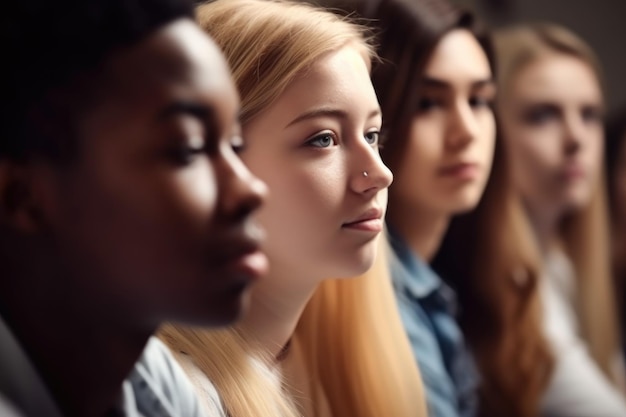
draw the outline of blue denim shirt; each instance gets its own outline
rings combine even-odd
[[[434,272],[429,266],[418,258],[397,234],[389,229],[389,239],[393,250],[389,257],[390,267],[395,292],[402,320],[412,345],[425,387],[427,404],[430,417],[471,417],[476,415],[478,402],[477,397],[478,376],[474,362],[465,346],[462,334],[454,318],[456,306],[455,294]]]

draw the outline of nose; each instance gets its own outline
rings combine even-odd
[[[361,140],[351,156],[352,166],[350,170],[350,187],[357,193],[361,194],[374,195],[379,191],[384,189],[390,186],[393,180],[393,176],[390,169],[384,164],[381,158],[377,147],[373,147],[364,140]]]
[[[224,157],[223,162],[223,168],[216,174],[224,177],[217,179],[220,185],[219,190],[219,206],[225,215],[235,221],[239,221],[244,219],[261,206],[266,201],[268,193],[268,188],[265,183],[251,173],[239,157],[231,149]]]
[[[583,121],[579,115],[573,113],[567,115],[564,122],[563,143],[563,148],[566,155],[574,155],[582,149],[585,125]]]
[[[452,107],[449,122],[448,131],[446,137],[446,145],[448,149],[453,150],[461,149],[463,148],[473,141],[476,136],[478,128],[478,124],[474,112],[469,103],[465,100],[460,100]]]

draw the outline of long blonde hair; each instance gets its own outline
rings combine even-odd
[[[421,378],[401,323],[383,253],[379,251],[374,267],[361,277],[344,280],[326,280],[316,291],[303,314],[293,337],[302,351],[314,394],[321,392],[327,397],[333,416],[378,417],[382,415],[405,417],[426,415]],[[241,119],[244,125],[273,103],[296,77],[325,55],[350,44],[361,50],[365,59],[371,59],[373,54],[362,28],[330,13],[303,4],[256,0],[219,0],[199,7],[197,13],[199,23],[215,40],[225,53],[241,95],[242,105]],[[161,336],[174,351],[187,354],[215,386],[229,414],[234,417],[295,416],[297,407],[281,388],[250,362],[250,357],[257,353],[236,327],[214,332],[169,325],[163,329]],[[268,363],[262,352],[258,353],[257,360]]]
[[[594,189],[594,194],[589,205],[582,209],[565,217],[560,226],[560,235],[567,255],[573,263],[577,278],[578,292],[577,312],[583,334],[593,358],[608,377],[613,380],[619,379],[613,372],[616,357],[619,347],[619,337],[611,275],[607,207],[602,175],[600,175]],[[499,31],[494,39],[497,52],[499,93],[505,96],[512,82],[522,68],[543,57],[558,54],[564,54],[578,58],[592,68],[598,80],[602,81],[601,70],[598,60],[590,47],[582,40],[565,28],[552,24],[521,25]]]

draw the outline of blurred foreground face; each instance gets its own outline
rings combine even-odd
[[[459,29],[446,34],[437,45],[424,70],[418,105],[412,124],[405,151],[399,163],[391,193],[392,204],[409,204],[413,207],[439,214],[454,215],[474,208],[480,200],[491,170],[495,143],[495,124],[492,106],[495,90],[491,69],[486,54],[471,32]]]
[[[265,246],[272,266],[284,271],[303,271],[309,276],[324,278],[354,276],[367,270],[372,264],[376,249],[375,239],[382,229],[388,187],[392,179],[391,173],[381,161],[378,150],[378,139],[382,121],[379,107],[369,76],[368,66],[362,55],[353,47],[348,46],[328,54],[295,80],[276,101],[243,128],[249,145],[242,154],[242,158],[254,173],[267,183],[272,197],[260,212],[259,219],[267,231],[268,238]]]
[[[595,183],[599,174],[603,149],[602,100],[601,88],[591,67],[583,61],[575,57],[555,53],[546,55],[522,68],[502,93],[501,113],[503,134],[508,143],[515,181],[527,205],[533,210],[557,215],[581,208],[589,203]]]
[[[268,262],[259,249],[261,233],[249,216],[262,203],[266,190],[264,184],[250,174],[234,152],[241,144],[238,120],[238,97],[223,58],[213,42],[190,21],[179,20],[163,28],[139,44],[118,54],[106,63],[100,100],[80,123],[78,134],[80,141],[77,159],[66,169],[53,170],[46,213],[51,231],[60,248],[61,257],[79,292],[97,293],[94,309],[108,309],[108,316],[136,320],[151,325],[173,318],[205,324],[227,324],[240,315],[247,287],[265,272]]]

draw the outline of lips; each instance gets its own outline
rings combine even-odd
[[[572,163],[574,164],[569,164],[562,169],[560,175],[563,179],[568,180],[574,180],[583,178],[587,175],[584,167],[580,164]]]
[[[240,233],[226,237],[220,240],[220,246],[214,253],[215,258],[224,265],[226,270],[248,280],[256,280],[263,276],[268,272],[269,266],[269,262],[266,256],[261,249],[262,234],[260,229],[255,228],[252,233]]]
[[[460,162],[452,164],[442,167],[439,171],[439,175],[446,177],[450,177],[462,180],[472,180],[476,178],[479,174],[480,170],[478,164],[471,162]]]
[[[383,213],[380,208],[370,208],[355,218],[343,224],[342,228],[346,229],[363,231],[370,232],[378,232],[382,231],[383,227],[383,222],[382,217]]]

